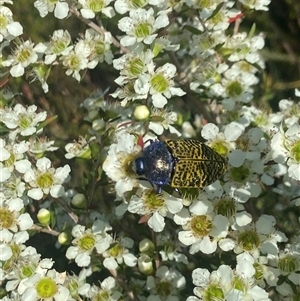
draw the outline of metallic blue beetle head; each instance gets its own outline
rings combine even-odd
[[[159,141],[150,141],[150,145],[145,148],[143,152],[142,156],[135,159],[135,168],[136,174],[145,180],[149,181],[152,185],[157,187],[157,192],[161,193],[161,186],[169,184],[171,176],[173,170],[174,162],[173,158],[170,152],[164,143]]]
[[[136,171],[135,169],[137,175],[141,176],[144,175],[145,172],[144,167],[144,159],[141,157],[139,157],[135,159],[135,167]]]

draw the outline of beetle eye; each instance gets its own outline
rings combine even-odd
[[[144,170],[144,162],[143,158],[140,157],[135,159],[135,163],[134,165],[136,174],[141,175],[143,175],[145,171]]]

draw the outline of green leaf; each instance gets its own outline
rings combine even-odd
[[[182,28],[185,29],[190,32],[194,34],[199,35],[203,33],[203,32],[198,29],[194,27],[189,25],[186,25]]]
[[[256,24],[254,23],[251,28],[249,32],[248,37],[250,39],[254,36],[256,29]]]
[[[211,19],[218,14],[218,13],[222,8],[224,4],[224,2],[223,2],[219,3],[219,4],[214,11],[211,16],[210,16],[205,20],[210,20]]]
[[[44,122],[40,123],[37,127],[37,131],[43,128],[47,125],[53,121],[57,119],[58,115],[57,115],[50,117],[45,120]]]

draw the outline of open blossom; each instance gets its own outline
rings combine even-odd
[[[222,238],[227,237],[229,223],[227,218],[219,214],[218,215],[213,212],[213,207],[209,201],[194,201],[190,207],[189,206],[189,211],[192,213],[190,217],[185,208],[177,215],[176,223],[181,223],[183,230],[178,233],[178,238],[184,245],[191,246],[189,251],[192,255],[200,251],[206,254],[210,254],[216,251],[218,241]]]
[[[122,196],[125,192],[133,189],[133,187],[138,186],[138,181],[135,173],[133,169],[133,162],[136,157],[141,150],[141,147],[136,144],[134,136],[124,132],[122,132],[117,135],[117,143],[111,144],[108,154],[103,164],[103,169],[106,173],[112,180],[116,182],[115,187],[118,196]]]
[[[154,56],[153,52],[149,49],[141,52],[139,48],[138,50],[140,51],[136,51],[128,53],[123,55],[119,58],[113,60],[113,65],[115,69],[120,70],[120,74],[121,76],[115,80],[119,85],[122,85],[125,81],[129,79],[133,79],[137,78],[140,74],[145,74],[148,70],[147,66],[152,60]]]
[[[26,172],[24,176],[25,181],[30,184],[31,187],[28,191],[27,195],[32,198],[36,200],[42,199],[43,195],[46,195],[50,193],[52,197],[56,198],[61,196],[65,193],[64,188],[62,184],[69,179],[69,174],[71,170],[69,165],[65,165],[64,167],[60,167],[56,169],[51,166],[51,161],[46,157],[37,160],[36,165],[37,169],[31,169]]]
[[[136,213],[145,216],[149,217],[147,221],[148,225],[156,232],[162,232],[165,226],[165,217],[169,214],[175,214],[179,212],[183,207],[182,202],[178,199],[164,192],[162,194],[158,194],[152,189],[145,189],[145,187],[141,187],[131,198],[128,207],[128,211],[132,213]]]
[[[175,269],[169,268],[166,266],[160,266],[156,271],[155,276],[147,276],[147,288],[151,294],[147,301],[155,300],[160,301],[166,300],[179,301],[178,292],[181,289],[185,287],[186,281],[184,277]]]
[[[23,28],[20,24],[19,22],[14,22],[12,17],[13,15],[10,9],[4,6],[0,6],[0,17],[1,21],[0,28],[0,42],[1,42],[5,39],[10,40],[15,37],[20,36],[23,32]]]
[[[54,10],[54,16],[59,19],[63,19],[67,17],[69,11],[69,7],[67,1],[55,0],[35,0],[34,5],[38,10],[42,18],[46,16],[49,12],[53,12]]]
[[[131,0],[116,0],[114,4],[115,10],[120,14],[124,14],[128,11],[136,10],[137,8],[141,8],[145,7],[149,4],[157,5],[156,0],[147,0],[138,2],[134,2]]]
[[[300,126],[298,123],[294,123],[293,125],[289,127],[285,132],[282,126],[281,126],[277,133],[274,135],[271,141],[271,151],[269,155],[274,161],[278,163],[282,163],[287,162],[288,168],[288,175],[292,178],[296,180],[300,181]]]
[[[135,83],[134,88],[137,93],[143,94],[149,92],[152,97],[153,105],[158,108],[162,108],[168,103],[167,98],[168,99],[175,95],[180,97],[186,93],[182,89],[178,87],[174,87],[175,84],[173,79],[176,74],[176,66],[170,63],[167,63],[162,66],[155,69],[155,65],[151,61],[148,65],[149,74],[141,75]]]
[[[85,37],[84,42],[89,49],[90,49],[90,53],[88,56],[89,61],[87,66],[90,70],[91,69],[95,68],[98,63],[101,63],[105,61],[108,65],[112,63],[113,55],[111,50],[112,38],[111,33],[107,32],[106,32],[102,35],[98,34],[94,29],[87,29],[85,33]]]
[[[73,143],[69,143],[65,146],[65,150],[68,152],[64,155],[67,159],[71,159],[75,157],[87,159],[90,159],[91,157],[91,149],[89,144],[93,139],[94,141],[94,137],[90,139],[87,141],[84,137],[80,136],[78,140],[79,141],[74,141]]]
[[[3,231],[9,231],[14,232],[23,231],[28,229],[32,226],[33,222],[29,214],[27,213],[22,213],[22,209],[24,208],[24,203],[20,198],[8,199],[4,199],[0,198],[0,214],[1,218],[0,223],[0,235],[2,238]]]
[[[20,104],[16,104],[13,108],[7,109],[3,112],[2,118],[2,122],[10,129],[14,129],[23,136],[28,136],[33,134],[37,131],[37,127],[39,123],[44,121],[47,117],[47,113],[43,112],[37,113],[37,105],[32,105],[26,108]]]
[[[10,177],[14,170],[19,171],[17,172],[24,173],[30,169],[31,165],[30,161],[24,157],[24,153],[28,151],[29,142],[23,141],[19,143],[10,144],[6,144],[6,142],[2,139],[0,139],[0,167],[1,171],[0,176],[0,182],[4,182]]]
[[[22,301],[28,300],[31,301],[36,300],[59,301],[66,301],[69,296],[69,290],[65,287],[63,285],[66,277],[64,273],[59,273],[54,270],[49,270],[44,274],[36,273],[27,279],[23,284],[27,287],[22,295]]]
[[[152,43],[157,35],[156,31],[160,28],[167,26],[169,23],[168,15],[164,14],[159,15],[155,20],[154,11],[151,7],[148,11],[140,8],[135,10],[130,11],[129,17],[125,17],[120,20],[118,24],[119,29],[127,34],[127,35],[120,39],[120,43],[124,46],[129,46],[133,45],[137,43],[143,42],[148,45]]]
[[[36,62],[38,58],[38,54],[36,53],[40,52],[43,53],[46,49],[44,45],[43,44],[39,44],[35,46],[33,42],[32,42],[28,40],[17,46],[17,47],[13,52],[13,54],[8,56],[8,59],[2,62],[2,65],[6,67],[11,66],[10,70],[10,74],[14,77],[19,77],[23,75],[24,73],[25,68],[32,64]]]
[[[131,238],[125,237],[120,240],[112,244],[112,247],[102,253],[103,257],[105,258],[103,262],[104,267],[108,269],[117,269],[119,264],[120,266],[124,262],[127,266],[131,267],[135,266],[137,262],[137,258],[133,254],[129,252],[128,248],[132,248],[134,244],[134,242]]]
[[[100,286],[92,285],[87,295],[89,299],[90,300],[103,300],[116,301],[120,299],[122,295],[118,286],[115,279],[112,277],[108,277],[101,281]]]
[[[61,29],[59,30],[54,31],[50,41],[47,45],[46,43],[47,48],[45,52],[45,64],[52,64],[58,56],[63,55],[68,55],[72,49],[74,45],[70,45],[71,41],[71,37],[69,32],[66,29],[65,31]]]
[[[154,133],[158,135],[162,135],[164,131],[165,130],[169,130],[171,134],[176,134],[177,136],[181,136],[181,133],[173,126],[171,125],[174,124],[177,120],[177,113],[173,112],[167,112],[163,110],[155,109],[155,108],[151,110],[151,120],[149,124],[149,129],[151,129]],[[157,117],[159,118],[154,118]]]
[[[66,255],[67,259],[74,259],[78,266],[83,267],[89,266],[91,259],[91,255],[95,248],[97,253],[101,254],[109,248],[110,244],[113,240],[111,236],[106,232],[112,230],[111,226],[104,222],[100,220],[96,220],[91,228],[87,228],[81,225],[76,225],[72,230],[72,236],[75,238],[72,242],[73,245],[68,248]]]
[[[239,0],[239,2],[240,2],[247,7],[249,7],[251,9],[259,10],[263,10],[267,11],[268,9],[268,5],[270,4],[271,0],[256,0],[252,1],[246,0]]]
[[[87,0],[81,0],[77,1],[82,5],[82,7],[80,11],[83,17],[89,19],[95,18],[95,14],[101,12],[108,17],[111,18],[115,15],[114,9],[111,7],[109,5],[112,0],[95,1]]]
[[[59,58],[62,60],[63,66],[67,68],[66,75],[71,75],[78,81],[80,81],[81,77],[80,75],[80,71],[87,68],[88,66],[88,58],[87,58],[90,54],[90,49],[87,48],[83,40],[79,40],[74,49],[71,50],[68,54],[64,55],[63,55]]]
[[[238,61],[245,60],[252,64],[257,63],[261,60],[261,56],[260,56],[258,51],[264,47],[264,38],[260,35],[249,38],[246,32],[242,32],[234,35],[226,40],[226,45],[232,52],[228,59],[229,61],[234,62]]]
[[[49,139],[45,137],[40,137],[42,138],[36,137],[34,138],[36,139],[30,139],[29,144],[30,142],[29,148],[29,152],[34,155],[38,158],[42,157],[46,151],[54,151],[58,149],[59,148],[52,145],[56,142],[53,140],[49,141]]]

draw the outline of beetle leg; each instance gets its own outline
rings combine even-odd
[[[149,139],[145,141],[144,144],[144,145],[148,143],[149,141],[151,145],[154,141],[153,139]]]
[[[181,192],[178,188],[174,188],[175,192],[176,191],[180,197],[182,197],[182,193]]]

